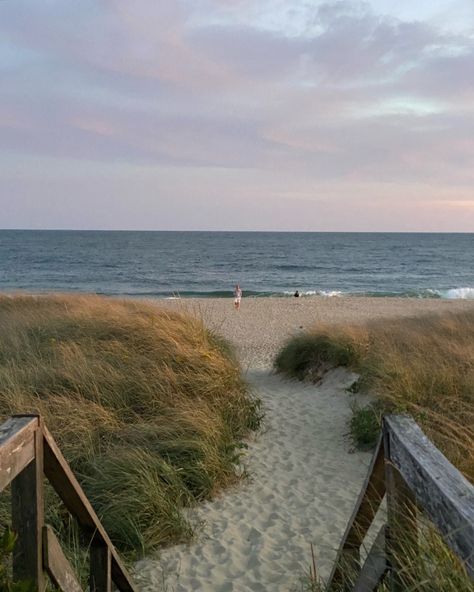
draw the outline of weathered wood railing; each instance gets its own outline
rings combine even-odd
[[[425,435],[413,420],[404,416],[388,416],[384,418],[382,432],[366,480],[344,534],[329,581],[329,589],[336,592],[375,592],[388,574],[391,589],[397,592],[405,589],[402,575],[406,569],[403,559],[408,549],[417,544],[416,510],[422,510],[439,531],[448,546],[463,563],[469,576],[474,580],[474,487],[442,454]],[[387,524],[381,528],[362,566],[360,559],[360,551],[367,533],[385,495],[387,499]]]
[[[121,592],[135,592],[136,590],[104,528],[51,435],[38,416],[13,416],[0,426],[0,492],[11,483],[12,511],[12,527],[17,536],[13,558],[13,581],[30,581],[38,592],[44,592],[48,575],[55,587],[64,592],[78,592],[82,589],[71,566],[66,558],[52,529],[44,522],[44,475],[51,484],[90,542],[90,592],[112,592],[112,581]]]

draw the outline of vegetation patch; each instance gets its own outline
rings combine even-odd
[[[318,328],[287,343],[278,356],[275,365],[277,370],[293,377],[317,377],[323,367],[343,365],[347,366],[360,375],[360,387],[362,391],[369,391],[376,396],[383,412],[410,413],[427,434],[443,452],[470,480],[474,482],[474,309],[461,312],[389,320],[381,319],[368,324]],[[370,411],[357,411],[352,428],[368,436],[372,429]],[[342,352],[347,354],[342,360],[331,352]]]
[[[321,331],[317,333],[308,333],[290,339],[279,352],[274,363],[276,370],[294,378],[302,380],[309,378],[315,380],[319,379],[322,373],[329,368],[340,366],[349,366],[357,362],[359,353],[351,339],[342,334],[336,340],[330,332]]]
[[[245,435],[259,427],[261,417],[258,400],[253,398],[241,378],[239,367],[227,344],[207,330],[199,320],[135,301],[121,301],[91,296],[5,297],[0,297],[0,417],[2,421],[13,413],[41,413],[115,544],[125,550],[148,551],[159,545],[185,541],[192,535],[192,529],[182,512],[183,508],[210,497],[236,481],[242,472],[238,467]],[[60,531],[64,517],[57,507],[51,519]]]
[[[377,442],[381,427],[381,423],[383,410],[380,404],[377,402],[364,406],[354,405],[352,409],[352,416],[350,420],[350,432],[356,446],[361,449],[370,449],[374,447]]]

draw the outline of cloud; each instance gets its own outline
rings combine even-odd
[[[0,33],[2,37],[0,68],[0,151],[19,159],[32,155],[56,158],[58,170],[64,157],[84,162],[118,163],[151,167],[173,166],[184,178],[191,169],[259,172],[255,195],[264,200],[268,178],[284,169],[297,187],[330,183],[332,196],[345,184],[395,184],[403,197],[404,186],[459,186],[472,187],[474,180],[474,39],[473,31],[435,27],[430,20],[405,20],[374,9],[375,2],[340,1],[320,3],[241,0],[136,0],[115,0],[71,2],[52,0],[39,3],[20,0],[0,4]],[[37,184],[39,196],[47,190],[48,180]],[[197,190],[190,181],[189,192]]]

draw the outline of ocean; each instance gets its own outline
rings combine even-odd
[[[231,297],[234,284],[240,283],[245,296],[291,296],[296,289],[304,296],[327,296],[350,295],[432,297],[443,298],[474,298],[474,234],[362,233],[202,232],[67,231],[30,231],[0,230],[0,292],[83,292],[136,297]]]

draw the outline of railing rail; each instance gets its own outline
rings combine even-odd
[[[329,589],[339,592],[374,592],[389,572],[393,591],[403,590],[398,575],[404,566],[398,564],[408,541],[417,544],[416,521],[406,518],[418,508],[423,511],[438,529],[449,547],[463,563],[469,576],[474,580],[474,486],[443,456],[412,419],[402,416],[386,416],[383,422],[382,432],[365,481],[343,537],[329,581]],[[12,503],[12,524],[17,536],[13,560],[13,576],[15,581],[30,580],[38,592],[44,592],[47,575],[61,592],[79,592],[81,587],[51,527],[45,524],[43,482],[45,476],[90,540],[90,592],[111,592],[113,582],[120,592],[137,592],[104,528],[53,438],[38,416],[13,416],[0,426],[0,492],[11,483]],[[365,561],[361,566],[360,549],[385,495],[387,499],[387,525],[381,528]]]
[[[12,525],[17,537],[13,559],[13,581],[30,581],[38,592],[44,592],[47,574],[55,586],[63,592],[79,592],[81,587],[51,527],[45,524],[43,482],[45,476],[90,541],[90,592],[111,592],[113,582],[120,592],[137,592],[109,537],[56,443],[39,416],[13,416],[0,426],[0,492],[11,483],[12,503]]]
[[[448,546],[464,565],[467,573],[474,581],[474,487],[444,456],[425,435],[416,423],[409,417],[392,415],[384,418],[382,432],[365,481],[341,542],[333,569],[328,582],[330,590],[349,592],[374,592],[389,572],[391,581],[391,590],[404,590],[400,575],[404,568],[400,563],[408,545],[417,543],[416,510],[423,511],[439,531]],[[380,531],[362,567],[360,560],[360,548],[385,495],[387,499],[387,524]]]

